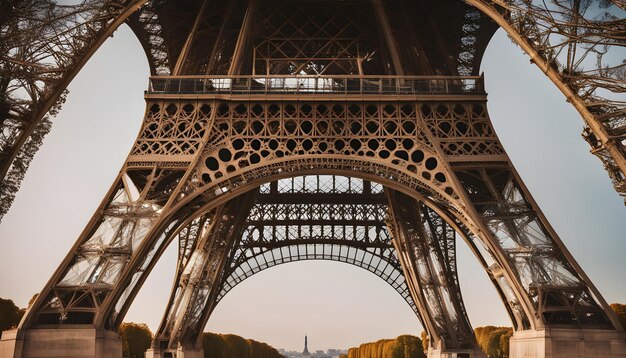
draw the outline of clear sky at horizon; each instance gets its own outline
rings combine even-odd
[[[145,107],[143,92],[147,85],[148,67],[143,51],[130,30],[124,26],[108,40],[71,84],[68,100],[34,159],[13,205],[0,227],[0,297],[13,299],[19,307],[25,307],[31,296],[42,288],[75,241],[114,180],[139,130]],[[608,302],[626,302],[625,258],[626,207],[613,188],[599,160],[589,153],[589,147],[580,136],[584,122],[565,98],[500,30],[489,45],[483,62],[489,101],[489,111],[496,130],[522,178],[557,232]],[[261,272],[236,287],[220,302],[206,327],[208,331],[237,334],[265,342],[277,348],[302,350],[304,333],[309,334],[309,349],[346,348],[365,342],[407,333],[419,335],[422,329],[412,311],[391,287],[369,272],[341,263],[318,261],[286,264]],[[466,246],[459,242],[459,273],[463,294],[473,326],[511,324],[494,288]],[[146,322],[154,332],[157,328],[170,292],[176,258],[175,245],[171,245],[151,274],[127,315],[126,321]]]

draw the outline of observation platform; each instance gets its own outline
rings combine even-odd
[[[274,99],[304,97],[308,100],[329,100],[358,99],[369,100],[385,98],[390,99],[452,99],[485,100],[484,76],[365,76],[347,75],[339,76],[277,75],[268,76],[249,75],[245,76],[150,76],[148,89],[145,93],[145,98],[210,98],[225,99],[245,97],[252,99],[270,98]]]

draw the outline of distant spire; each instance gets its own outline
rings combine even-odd
[[[308,341],[306,333],[305,335],[305,341],[304,350],[302,354],[302,356],[310,356],[310,354],[308,350]]]

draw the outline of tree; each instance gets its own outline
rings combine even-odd
[[[402,335],[394,339],[384,339],[374,342],[361,344],[359,347],[350,348],[348,352],[347,358],[425,358],[425,355],[423,351],[421,339],[411,335]]]
[[[429,340],[428,335],[426,331],[422,331],[421,334],[421,340],[423,351],[426,352],[428,351],[429,344]]]
[[[152,340],[152,333],[146,324],[128,323],[123,323],[120,327],[120,334],[122,339],[123,357],[128,358],[143,358],[146,350],[150,347]]]
[[[497,329],[488,337],[487,344],[488,349],[485,353],[490,357],[505,357],[503,350],[502,351],[501,337],[507,333],[507,328],[503,329]]]
[[[509,356],[510,340],[513,334],[513,329],[508,329],[507,332],[500,336],[500,342],[501,350],[503,354],[504,358]]]
[[[402,335],[398,337],[391,343],[388,355],[384,355],[385,358],[426,358],[422,349],[422,343],[420,338],[410,335]]]
[[[204,357],[209,358],[282,358],[278,351],[274,348],[265,343],[258,342],[250,339],[245,339],[239,336],[230,334],[218,334],[206,332],[203,335],[202,344],[204,351]]]
[[[626,304],[616,303],[614,303],[609,306],[616,312],[616,313],[621,324],[624,329],[626,329]]]
[[[24,313],[24,310],[20,310],[14,303],[11,299],[4,299],[0,298],[0,336],[1,338],[2,331],[16,327],[19,323]]]
[[[484,327],[479,327],[475,329],[475,334],[478,344],[486,355],[491,358],[504,358],[508,357],[509,349],[509,341],[513,331],[511,327],[503,327],[488,326]]]

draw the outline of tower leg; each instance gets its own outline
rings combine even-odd
[[[456,269],[455,230],[437,213],[422,203],[388,188],[386,192],[392,217],[390,224],[395,246],[414,299],[421,309],[426,329],[430,336],[429,344],[437,346],[429,348],[429,358],[483,357],[477,343],[463,304]]]
[[[165,315],[153,342],[153,347],[165,347],[171,350],[177,349],[177,357],[204,357],[201,341],[202,331],[215,304],[216,295],[220,292],[223,269],[235,243],[241,237],[242,225],[254,202],[255,192],[253,191],[220,206],[211,212],[199,215],[179,236],[180,246],[186,248],[179,253],[179,265],[174,288]]]

